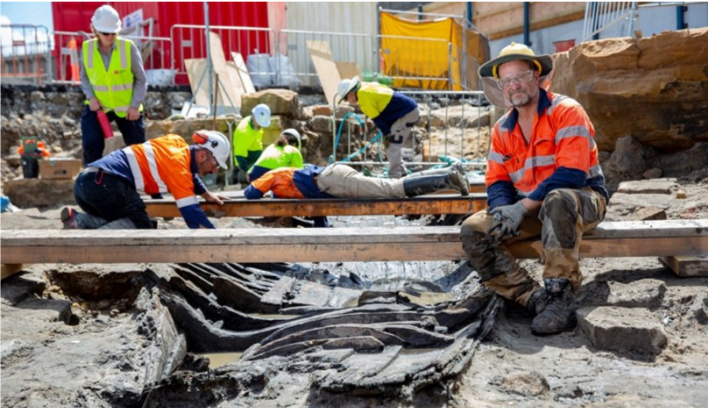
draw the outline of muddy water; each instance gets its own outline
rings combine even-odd
[[[227,352],[223,353],[203,353],[198,355],[208,358],[210,361],[209,368],[212,370],[225,365],[235,363],[239,361],[243,353],[244,352]]]

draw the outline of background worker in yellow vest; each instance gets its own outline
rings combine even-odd
[[[290,128],[283,131],[275,142],[267,147],[263,152],[252,168],[249,170],[248,179],[251,183],[256,180],[269,171],[281,167],[303,168],[303,158],[301,152],[301,137],[299,133],[296,129]]]
[[[414,100],[403,94],[383,85],[376,83],[362,83],[356,75],[353,79],[343,79],[338,86],[338,94],[342,100],[346,100],[352,106],[358,103],[362,112],[372,120],[382,133],[388,144],[386,152],[389,163],[388,178],[400,178],[408,174],[402,160],[402,150],[409,138],[413,127],[419,120],[418,105]]]
[[[117,37],[121,27],[121,21],[117,11],[110,6],[104,5],[96,10],[91,21],[91,28],[96,38],[83,42],[81,72],[81,87],[87,99],[81,119],[84,166],[101,158],[105,145],[103,133],[97,115],[99,109],[103,110],[110,121],[115,121],[122,135],[126,146],[145,142],[145,127],[142,120],[142,104],[147,92],[147,81],[140,53],[133,41]]]
[[[271,122],[271,112],[269,107],[264,104],[259,104],[254,107],[251,115],[247,116],[241,120],[233,134],[233,149],[235,170],[239,170],[233,173],[232,180],[243,184],[248,183],[247,171],[254,165],[261,155],[263,151],[262,141],[265,128],[269,127]]]

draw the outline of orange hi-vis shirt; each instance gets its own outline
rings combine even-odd
[[[193,176],[190,170],[191,158],[189,146],[180,135],[170,134],[165,136],[151,140],[141,144],[132,145],[121,150],[126,154],[135,185],[137,191],[150,195],[171,192],[179,209],[192,205],[200,205],[194,192],[194,185]]]
[[[278,198],[304,199],[305,197],[295,183],[294,178],[295,172],[302,169],[290,167],[285,167],[269,171],[252,183],[251,186],[259,190],[262,194],[266,194],[268,191],[272,191],[274,196]]]
[[[579,103],[570,98],[540,89],[538,110],[534,119],[531,137],[528,144],[525,139],[517,122],[517,112],[513,108],[495,124],[488,159],[488,169],[486,177],[486,184],[489,194],[491,185],[501,182],[512,183],[519,197],[526,197],[538,201],[542,200],[549,191],[563,184],[566,179],[573,179],[573,184],[578,185],[576,174],[581,174],[580,187],[587,186],[604,190],[604,180],[598,159],[598,150],[594,140],[595,130],[587,114]],[[541,184],[550,177],[563,166],[565,173],[555,176],[554,186]],[[581,180],[584,172],[586,180]],[[490,207],[493,200],[490,196]],[[573,177],[566,177],[568,173]]]

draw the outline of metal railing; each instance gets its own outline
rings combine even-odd
[[[453,47],[449,41],[440,39],[381,35],[377,37],[380,41],[382,58],[386,65],[384,71],[388,77],[400,81],[402,87],[450,89],[453,83]],[[440,81],[440,86],[422,86],[426,81]]]
[[[628,19],[629,21],[627,31],[627,37],[632,36],[634,20],[637,8],[637,2],[587,2],[586,6],[583,32],[582,37],[584,42],[590,40],[598,34],[619,22]]]
[[[376,72],[378,67],[378,59],[375,50],[375,38],[371,35],[355,33],[322,32],[284,29],[277,33],[277,45],[276,52],[288,58],[293,70],[291,74],[296,76],[303,84],[312,86],[317,84],[318,79],[308,47],[308,42],[318,41],[327,43],[333,60],[338,61],[355,63],[362,74],[369,72]],[[283,76],[276,74],[279,79]]]
[[[0,66],[3,83],[28,84],[34,84],[41,85],[51,79],[52,65],[51,53],[52,45],[47,27],[24,24],[0,25],[2,41],[0,47]]]
[[[409,165],[420,166],[432,166],[446,163],[439,160],[433,162],[432,158],[442,155],[467,160],[461,164],[471,168],[486,168],[486,154],[489,149],[490,138],[482,145],[483,133],[482,129],[490,125],[482,125],[481,117],[488,111],[488,107],[484,107],[486,99],[482,91],[407,91],[402,92],[427,105],[427,121],[425,125],[428,135],[427,141],[420,142],[427,145],[427,161],[417,162],[405,162]],[[348,119],[339,138],[339,146],[333,146],[332,158],[334,162],[342,162],[343,157],[337,157],[337,153],[346,153],[347,157],[351,156],[359,147],[365,145],[379,131],[361,132],[357,120]],[[354,166],[367,165],[385,165],[385,162],[366,153],[350,160],[346,163]],[[445,110],[440,126],[433,126],[434,114],[431,106],[434,101],[440,102],[441,106],[434,111]],[[472,148],[474,154],[465,153],[469,150],[465,143],[465,137],[472,128],[476,130],[471,136],[476,139],[476,146]],[[450,109],[454,106],[460,106],[459,123],[452,123]],[[341,121],[337,119],[333,134],[333,141],[336,140]],[[405,147],[415,150],[418,146],[414,137],[410,137],[410,145]],[[459,135],[452,136],[451,128],[461,129]],[[366,116],[360,115],[361,121],[366,122]],[[379,148],[375,146],[374,150],[378,152]],[[382,154],[385,149],[381,148]]]
[[[275,38],[271,29],[267,28],[228,26],[218,26],[210,25],[209,30],[219,35],[220,39],[225,50],[225,57],[228,62],[232,60],[230,52],[240,52],[245,62],[250,54],[265,54],[270,55],[275,46],[274,42]],[[177,24],[170,27],[170,37],[172,45],[172,64],[175,70],[175,82],[180,83],[187,83],[187,74],[184,59],[202,59],[207,58],[205,31],[206,27],[202,25],[187,25]],[[249,71],[250,76],[257,81],[261,77],[269,77],[274,74],[271,69]]]
[[[148,83],[166,85],[174,83],[172,61],[170,54],[172,47],[171,39],[166,37],[160,37],[128,35],[120,37],[132,40],[136,45],[141,54],[143,65],[149,76]],[[79,73],[83,41],[94,38],[93,33],[87,33],[82,31],[74,32],[56,31],[52,33],[55,46],[55,54],[57,61],[57,71],[54,78],[54,83],[73,84],[80,83]],[[160,77],[154,72],[164,72]]]

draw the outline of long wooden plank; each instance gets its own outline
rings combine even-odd
[[[192,94],[196,93],[195,104],[199,106],[210,106],[208,91],[208,78],[204,77],[202,80],[201,86],[197,89],[201,77],[206,69],[207,65],[206,59],[185,59],[184,61],[189,81]]]
[[[109,230],[58,231],[14,230],[4,231],[0,243],[3,263],[127,263],[228,262],[341,262],[458,260],[466,259],[459,240],[459,227],[393,227],[388,228],[270,229],[164,230],[113,231]],[[708,220],[658,221],[603,223],[601,228],[585,237],[580,248],[582,257],[629,257],[697,255],[708,254]],[[541,241],[526,241],[513,244],[510,249],[518,258],[539,258]]]
[[[245,92],[248,94],[255,92],[255,88],[252,81],[251,77],[247,69],[246,64],[241,54],[237,52],[231,52],[232,59],[235,64],[238,71],[238,74]]]
[[[358,199],[354,200],[340,199],[310,199],[306,200],[290,199],[263,199],[259,200],[233,199],[225,201],[223,207],[215,204],[202,203],[202,208],[209,217],[284,217],[301,216],[392,215],[407,215],[467,214],[480,211],[486,207],[486,194],[478,193],[465,197],[436,195],[402,199]],[[168,199],[154,200],[145,200],[147,212],[152,217],[176,218],[182,216],[173,200]]]
[[[332,103],[333,99],[336,94],[338,85],[340,81],[340,75],[336,64],[333,59],[328,41],[323,41],[307,40],[307,46],[324,92],[327,102]]]
[[[209,31],[209,43],[214,73],[218,74],[219,80],[224,87],[219,87],[217,105],[228,106],[230,100],[236,107],[240,107],[241,94],[238,93],[231,81],[231,75],[229,74],[221,40],[219,34]]]
[[[669,256],[661,257],[660,260],[680,277],[708,277],[708,254],[697,256]]]
[[[21,271],[24,265],[20,264],[2,264],[0,269],[1,271],[0,280],[3,280]]]

